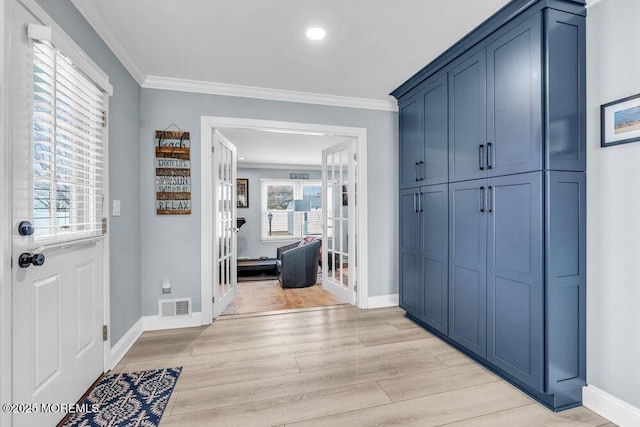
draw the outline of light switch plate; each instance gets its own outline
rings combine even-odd
[[[112,216],[116,217],[121,215],[121,204],[120,200],[113,200],[112,215]]]

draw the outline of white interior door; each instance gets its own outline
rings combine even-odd
[[[349,303],[355,303],[357,270],[357,220],[356,187],[355,183],[357,163],[356,144],[354,140],[349,140],[324,150],[322,154],[323,198],[323,222],[324,226],[322,246],[322,256],[323,288]]]
[[[237,255],[236,246],[237,242],[236,211],[236,147],[217,130],[213,130],[213,163],[212,172],[214,237],[213,242],[213,269],[212,273],[213,297],[213,318],[219,316],[236,295],[237,273]]]
[[[103,320],[103,236],[101,224],[106,154],[102,145],[104,129],[100,120],[76,121],[75,113],[83,101],[97,106],[106,101],[105,95],[95,86],[84,86],[76,101],[71,99],[77,92],[65,94],[56,76],[63,74],[67,82],[84,85],[86,77],[55,49],[46,43],[39,48],[27,37],[26,24],[40,24],[39,20],[18,1],[12,1],[9,69],[12,148],[13,187],[12,288],[12,376],[13,380],[12,401],[19,404],[75,403],[104,371]],[[59,412],[43,411],[41,406],[31,406],[31,413],[13,413],[12,426],[37,426],[54,425],[66,415]],[[29,221],[33,228],[29,228],[23,221]],[[93,142],[86,140],[90,134]]]

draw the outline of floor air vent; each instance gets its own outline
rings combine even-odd
[[[160,300],[159,303],[159,308],[160,318],[165,318],[187,316],[191,315],[191,298],[182,298],[184,299]]]

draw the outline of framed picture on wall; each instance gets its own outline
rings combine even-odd
[[[604,147],[628,143],[636,141],[640,141],[640,93],[629,97],[617,100],[601,106],[601,146]]]
[[[237,181],[237,208],[249,208],[249,194],[248,179],[240,178]]]

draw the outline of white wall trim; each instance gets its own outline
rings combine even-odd
[[[144,326],[143,318],[140,318],[110,350],[110,354],[108,362],[108,369],[112,369],[119,363],[122,358],[144,332]]]
[[[145,80],[146,74],[130,52],[107,21],[92,3],[84,0],[71,0],[72,3],[80,13],[87,21],[127,70],[141,87]]]
[[[147,76],[142,86],[143,88],[167,90],[229,96],[262,99],[277,101],[292,102],[333,106],[374,110],[391,111],[398,112],[398,107],[395,100],[386,101],[303,92],[238,85],[163,77],[157,76]]]
[[[399,306],[399,294],[390,294],[388,295],[374,296],[368,298],[368,308],[370,309],[388,307]]]
[[[146,316],[142,317],[144,331],[148,331],[172,329],[202,326],[202,312],[195,312],[188,316],[184,316],[168,318],[162,318],[158,315]]]
[[[318,165],[308,165],[286,164],[271,164],[257,163],[241,162],[237,162],[237,169],[282,169],[294,171],[295,170],[305,170],[320,171],[322,166]]]
[[[583,386],[583,405],[593,411],[621,427],[631,427],[640,426],[640,408],[635,407],[628,403],[592,385]]]

